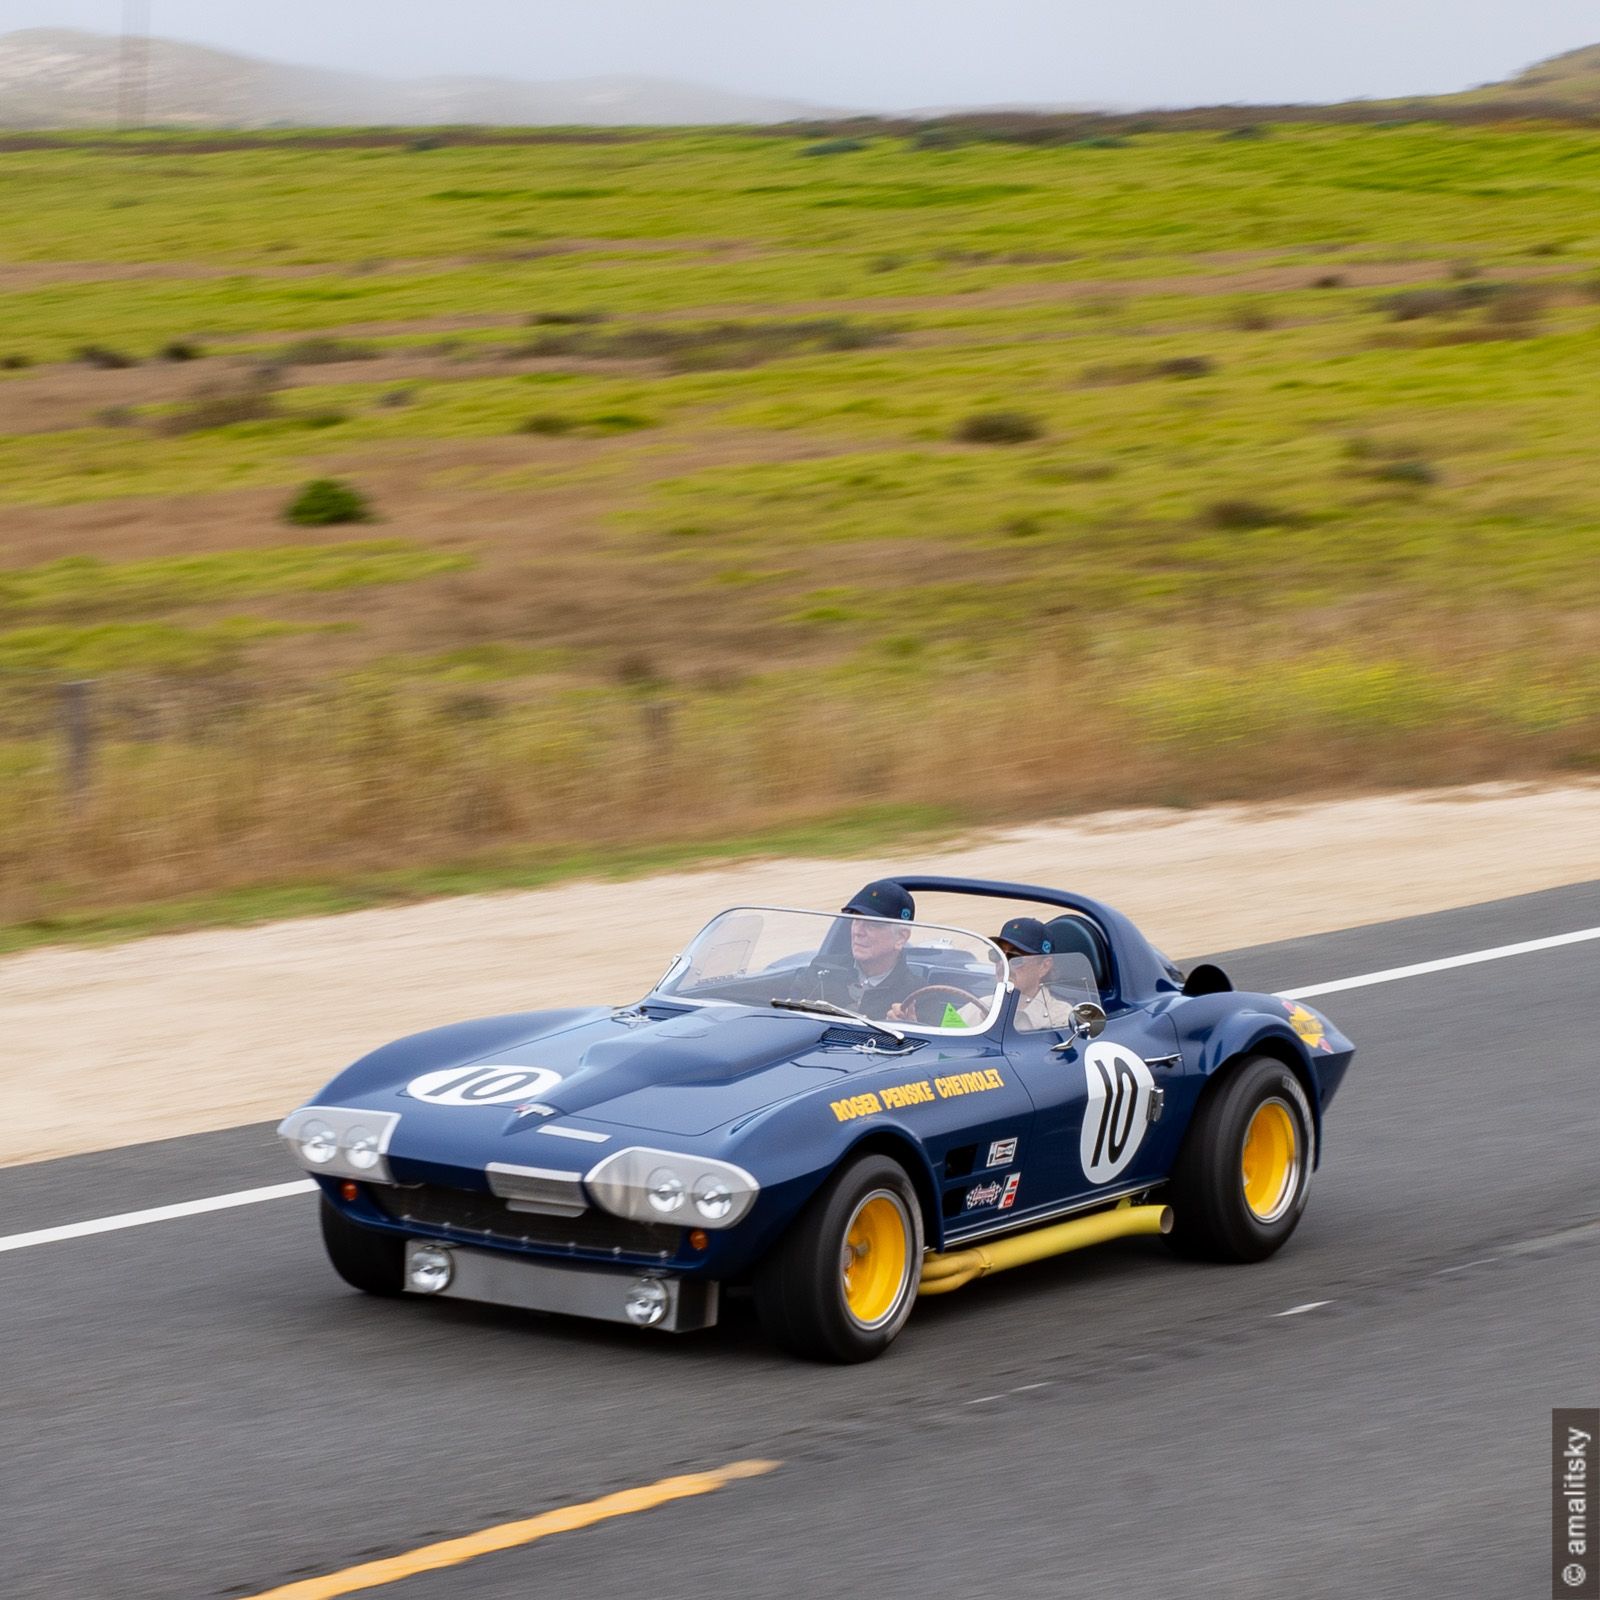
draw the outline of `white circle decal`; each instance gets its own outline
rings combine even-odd
[[[1080,1143],[1080,1158],[1086,1176],[1094,1184],[1104,1184],[1121,1174],[1133,1160],[1147,1129],[1154,1078],[1143,1059],[1123,1045],[1099,1039],[1087,1047],[1084,1064],[1088,1094]]]
[[[406,1092],[412,1097],[437,1104],[456,1106],[490,1105],[534,1099],[562,1081],[562,1075],[550,1069],[509,1064],[444,1068],[424,1074],[407,1083]]]

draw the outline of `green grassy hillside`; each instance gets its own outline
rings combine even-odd
[[[1048,147],[941,133],[859,140],[756,134],[603,135],[456,144],[433,137],[99,139],[0,152],[0,921],[39,932],[222,891],[235,909],[538,876],[571,861],[712,848],[775,828],[855,831],[1029,816],[1081,807],[1593,769],[1600,760],[1600,487],[1593,377],[1600,352],[1600,145],[1584,130],[1410,126],[1139,134]],[[282,517],[302,483],[346,480],[370,501],[371,523],[303,528]],[[87,767],[66,759],[62,683],[90,680]]]

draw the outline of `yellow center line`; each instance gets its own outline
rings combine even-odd
[[[248,1600],[332,1600],[362,1590],[392,1584],[407,1577],[451,1567],[487,1554],[522,1546],[556,1534],[578,1531],[605,1521],[715,1491],[735,1481],[772,1472],[780,1462],[756,1459],[737,1461],[717,1469],[670,1478],[490,1528],[321,1576],[302,1580],[259,1593]]]

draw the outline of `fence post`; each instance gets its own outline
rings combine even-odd
[[[75,812],[81,809],[89,793],[93,775],[93,731],[90,714],[91,693],[94,686],[93,681],[71,681],[62,684],[60,699],[60,725],[63,749],[65,784],[69,806]]]
[[[641,710],[646,744],[652,759],[658,765],[665,764],[670,757],[672,744],[672,707],[664,700],[650,699],[643,702]]]

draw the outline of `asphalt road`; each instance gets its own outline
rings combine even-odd
[[[1548,1592],[1549,1408],[1600,1403],[1600,1064],[1594,1042],[1600,941],[1440,972],[1316,1000],[1361,1047],[1333,1111],[1306,1221],[1282,1255],[1254,1268],[1190,1267],[1146,1239],[1037,1265],[921,1305],[887,1359],[847,1370],[797,1366],[767,1351],[744,1316],[682,1340],[445,1303],[376,1304],[345,1291],[321,1260],[310,1199],[299,1197],[0,1255],[4,1381],[0,1394],[0,1594],[7,1600],[145,1600],[254,1595],[278,1585],[667,1476],[760,1456],[782,1463],[768,1476],[369,1592],[394,1600],[521,1600],[527,1596],[941,1596],[1522,1597]],[[292,1178],[267,1129],[251,1128],[0,1172],[0,1234]],[[1600,924],[1600,883],[1224,956],[1245,987],[1286,988]]]

